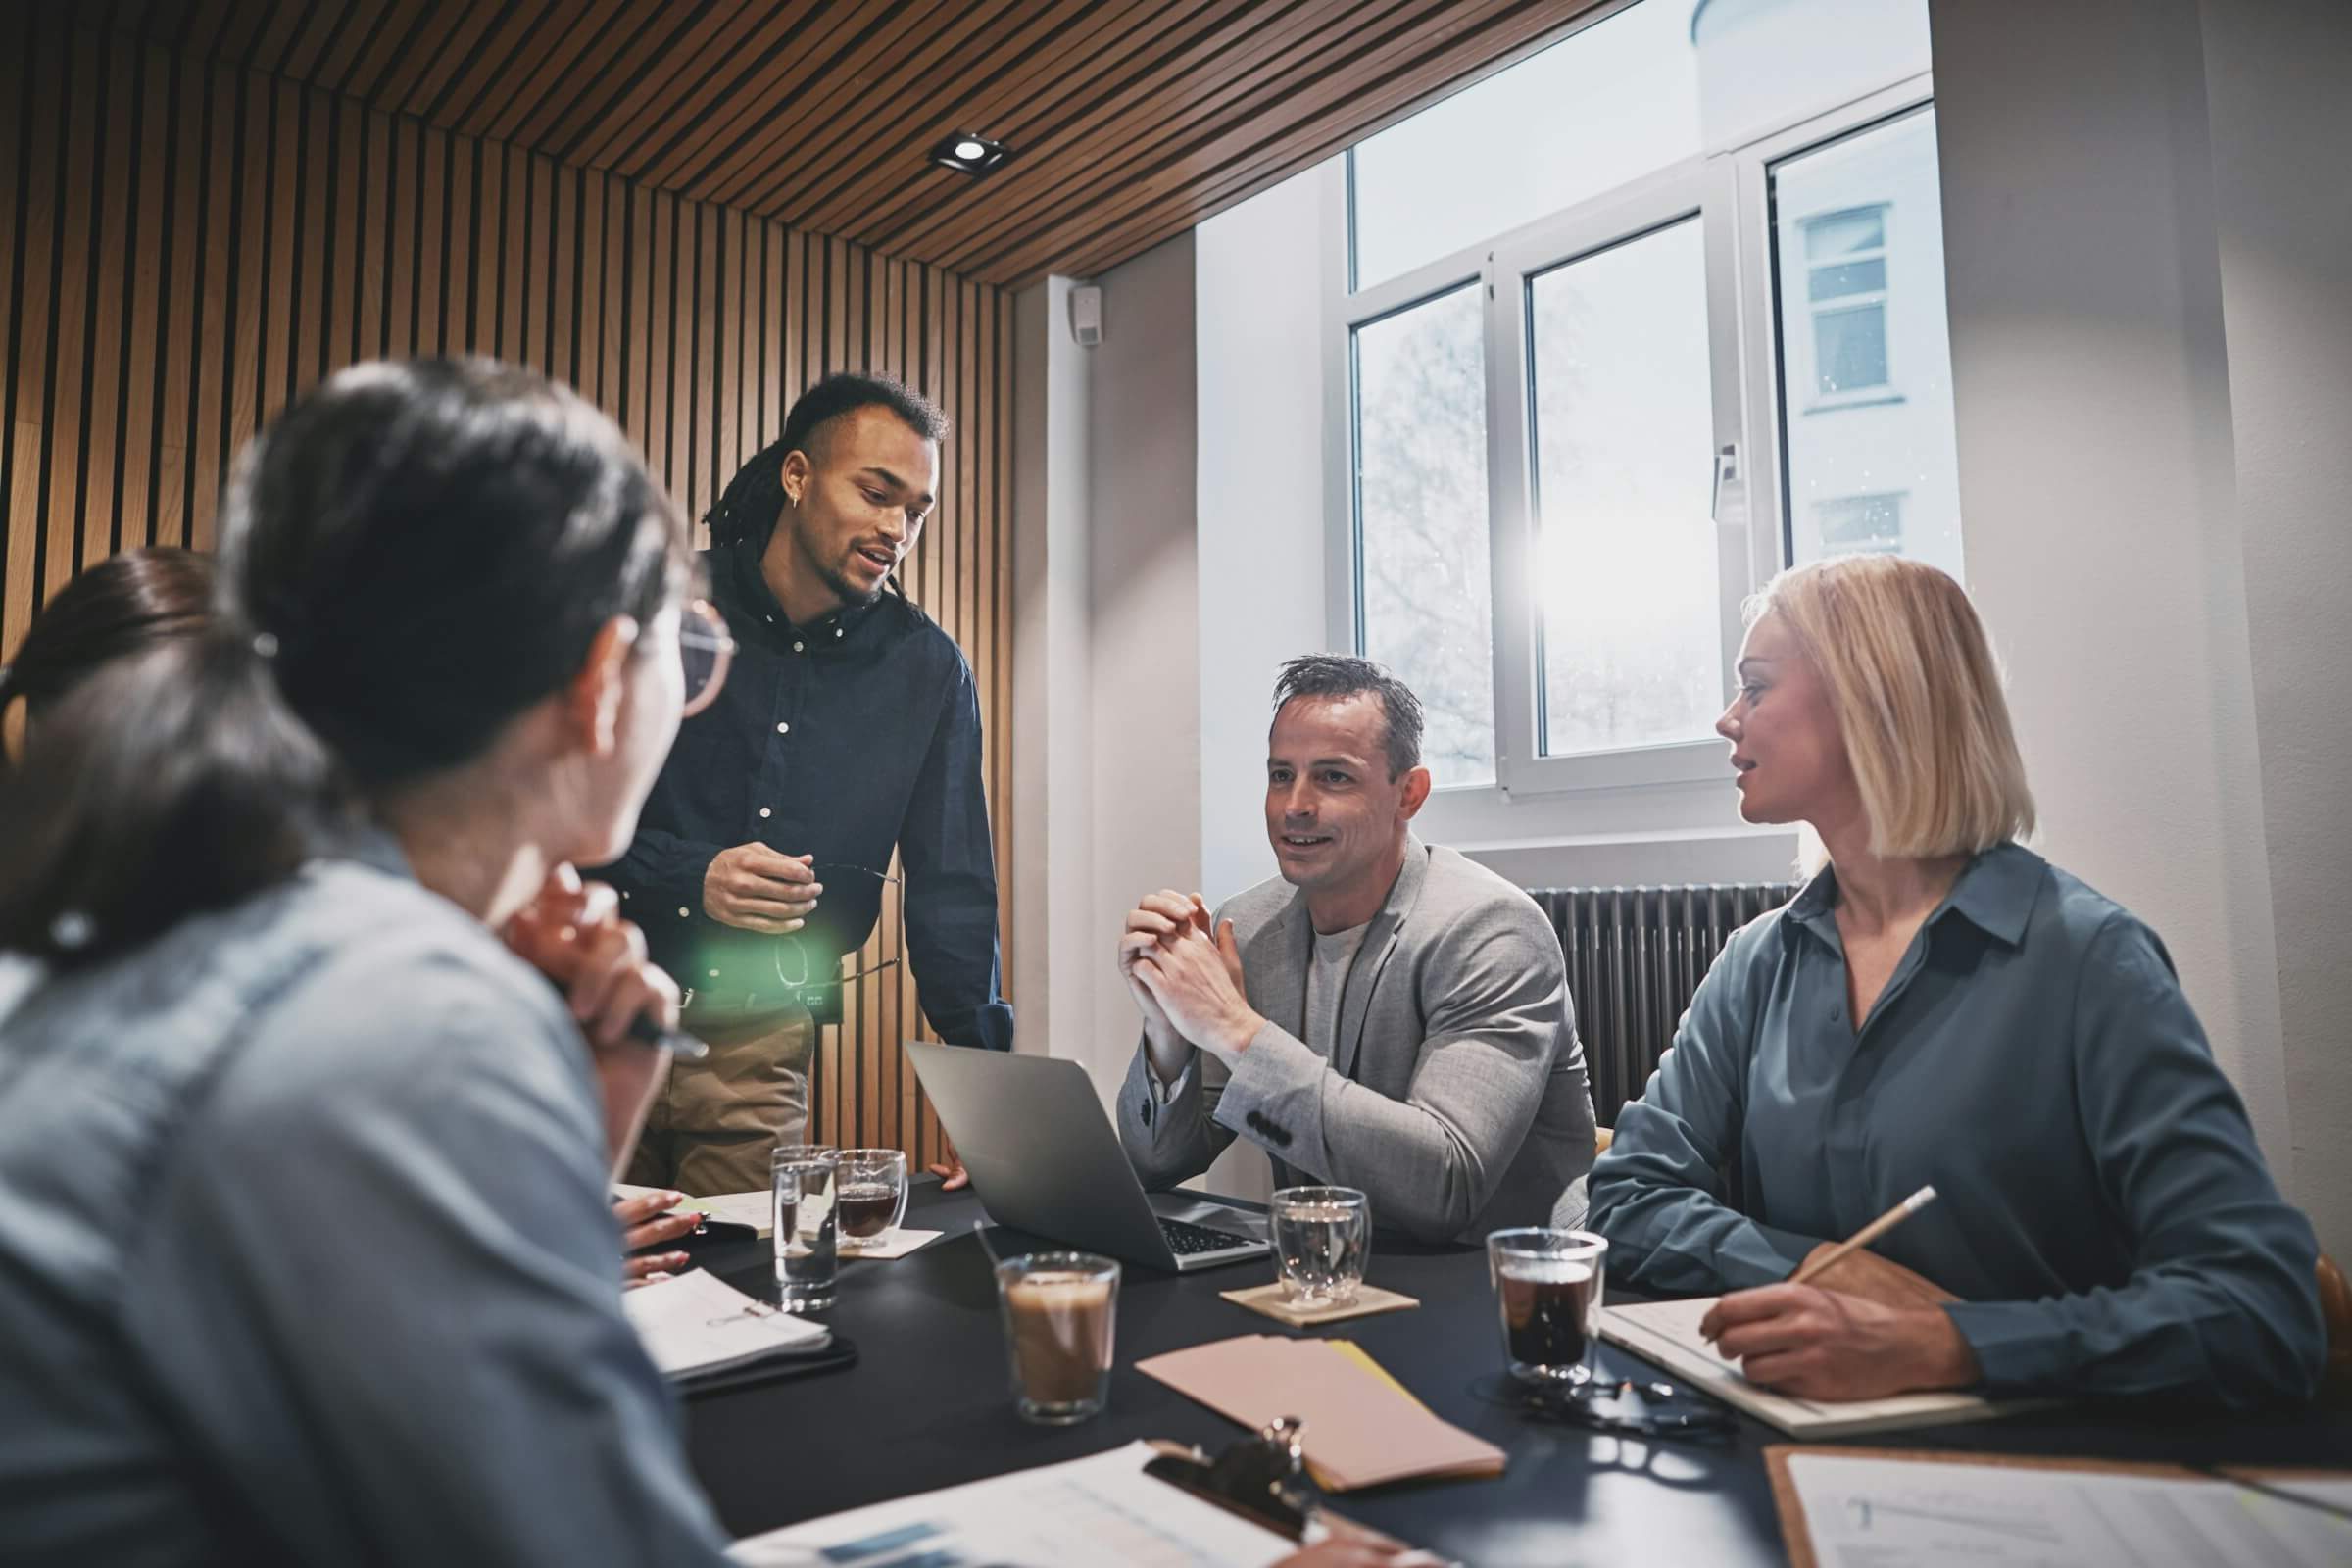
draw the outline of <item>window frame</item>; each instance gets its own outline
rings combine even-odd
[[[1825,110],[1796,111],[1584,202],[1352,292],[1352,156],[1328,164],[1326,239],[1325,420],[1328,646],[1362,651],[1354,329],[1477,280],[1484,317],[1496,777],[1493,783],[1446,786],[1435,803],[1698,784],[1721,779],[1723,741],[1709,733],[1686,740],[1544,758],[1541,754],[1542,612],[1531,588],[1537,527],[1530,287],[1535,276],[1693,216],[1702,224],[1714,449],[1690,458],[1713,466],[1722,635],[1721,696],[1730,701],[1734,653],[1744,631],[1741,604],[1793,556],[1783,429],[1805,410],[1784,408],[1770,172],[1772,165],[1933,104],[1933,74],[1925,72]],[[1864,401],[1887,396],[1892,383],[1857,396]]]

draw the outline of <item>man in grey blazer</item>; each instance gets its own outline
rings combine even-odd
[[[1204,1170],[1237,1135],[1267,1150],[1278,1185],[1322,1181],[1366,1191],[1375,1222],[1426,1241],[1475,1241],[1496,1227],[1543,1224],[1593,1161],[1594,1120],[1557,936],[1527,894],[1451,850],[1424,846],[1409,829],[1432,785],[1420,759],[1421,709],[1411,692],[1374,662],[1338,656],[1311,656],[1287,662],[1276,687],[1264,813],[1282,876],[1236,895],[1212,919],[1200,898],[1167,890],[1146,897],[1127,918],[1118,962],[1144,1019],[1144,1037],[1117,1101],[1125,1152],[1149,1188],[1170,1187]]]

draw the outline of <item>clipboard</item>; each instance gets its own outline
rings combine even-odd
[[[2352,1481],[2352,1472],[2307,1467],[2256,1467],[2225,1466],[2207,1470],[2174,1463],[1989,1453],[1955,1450],[1778,1444],[1766,1446],[1764,1454],[1784,1544],[1793,1568],[1822,1568],[1788,1463],[1792,1457],[1863,1459],[2132,1478],[2170,1482],[2234,1481],[2259,1488],[2262,1483],[2328,1481]]]

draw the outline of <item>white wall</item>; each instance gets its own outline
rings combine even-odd
[[[1024,424],[1020,554],[1016,565],[1016,690],[1026,766],[1016,777],[1016,836],[1025,865],[1015,896],[1017,976],[1044,989],[1050,1014],[1041,1024],[1020,993],[1022,1047],[1085,1062],[1107,1102],[1138,1041],[1136,1013],[1112,966],[1116,933],[1138,895],[1165,885],[1200,885],[1200,725],[1193,242],[1187,234],[1094,280],[1103,291],[1104,341],[1090,351],[1069,341],[1065,278],[1030,288],[1019,301],[1016,381]],[[1043,948],[1048,973],[1032,973],[1032,956]],[[1030,884],[1043,860],[1042,907]],[[1033,501],[1031,487],[1042,469],[1045,493]]]
[[[1200,687],[1201,879],[1212,904],[1277,872],[1263,825],[1264,768],[1270,691],[1282,661],[1326,648],[1322,349],[1324,296],[1317,269],[1294,263],[1321,255],[1331,221],[1328,181],[1310,174],[1293,178],[1203,223],[1196,231],[1200,448],[1198,456]]]
[[[2029,7],[1935,0],[1933,19],[1964,536],[1971,589],[2010,667],[2014,714],[2042,810],[2044,852],[2145,917],[2165,938],[2222,1062],[2244,1096],[2262,1146],[2284,1180],[2289,1147],[2264,804],[2231,445],[2230,398],[2196,0],[2048,0]]]
[[[1101,947],[1091,929],[1094,800],[1090,512],[1092,362],[1066,330],[1068,279],[1053,278],[1022,293],[1016,303],[1015,366],[1014,704],[1018,744],[1014,747],[1011,993],[1017,1006],[1017,1049],[1045,1055],[1066,1028],[1083,1041],[1091,1029],[1093,1002],[1087,958]]]
[[[2295,1192],[2333,1253],[2352,1256],[2352,929],[2345,895],[2352,890],[2352,829],[2342,809],[2352,795],[2352,202],[2339,162],[2352,143],[2352,8],[2337,0],[2205,0],[2202,30],[2219,217],[2222,291],[2230,360],[2238,508],[2242,535]]]

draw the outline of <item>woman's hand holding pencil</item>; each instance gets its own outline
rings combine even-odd
[[[1701,1322],[1701,1332],[1757,1386],[1805,1398],[1838,1401],[1967,1386],[1979,1376],[1975,1356],[1940,1305],[1954,1298],[1923,1277],[1864,1249],[1936,1198],[1934,1188],[1926,1186],[1840,1244],[1822,1244],[1787,1283],[1726,1295]]]

